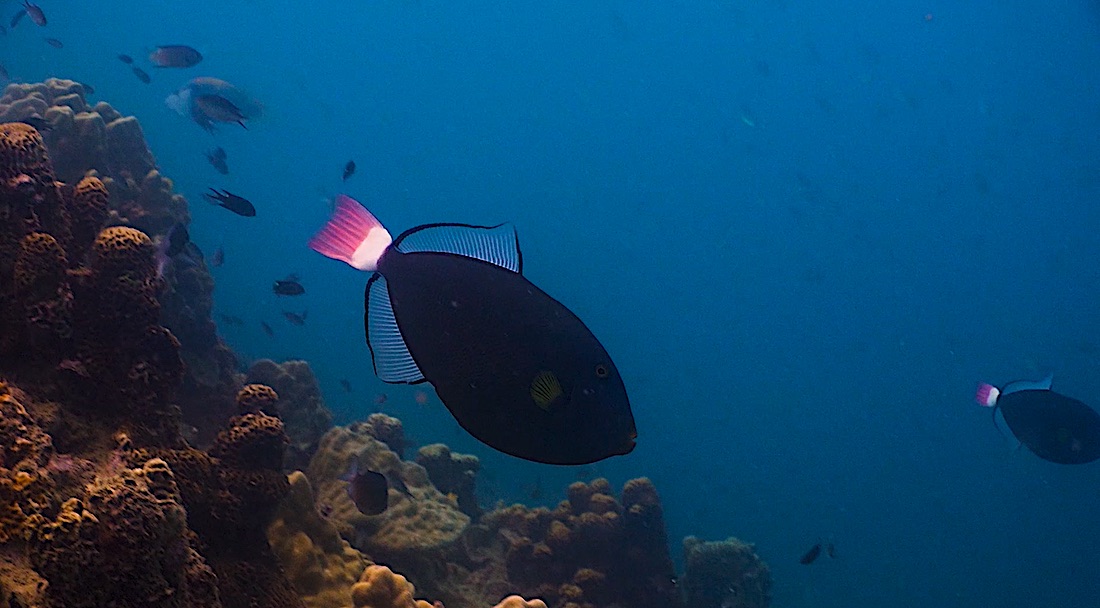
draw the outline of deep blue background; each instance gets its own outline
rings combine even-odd
[[[26,20],[0,40],[2,62],[19,81],[58,76],[86,81],[121,112],[138,116],[161,167],[193,204],[193,238],[208,251],[224,245],[227,264],[216,271],[218,311],[247,318],[248,326],[222,331],[244,357],[308,358],[342,421],[366,416],[379,392],[420,443],[442,441],[482,457],[485,500],[528,500],[536,483],[551,503],[576,476],[652,477],[664,498],[674,554],[683,535],[751,540],[772,568],[776,607],[1095,607],[1100,596],[1100,464],[1067,468],[1044,462],[1002,439],[970,397],[978,379],[1001,383],[1054,369],[1056,389],[1100,406],[1100,331],[1095,308],[1100,289],[1100,5],[1091,0],[942,2],[463,2],[377,0],[370,2],[42,2],[51,24],[40,30]],[[327,198],[342,190],[366,203],[394,233],[427,221],[517,224],[529,278],[574,309],[603,340],[627,379],[641,436],[635,453],[579,470],[534,465],[494,454],[462,433],[438,401],[416,406],[412,387],[387,387],[373,378],[361,328],[363,275],[307,250],[304,243],[329,213]],[[222,77],[246,88],[266,104],[266,118],[212,137],[163,106],[163,97],[197,74]],[[150,47],[190,43],[207,57],[190,70],[152,70],[143,58]],[[260,215],[246,220],[201,202],[207,186],[223,187],[253,199]],[[796,558],[820,537],[836,543],[840,558],[804,568]],[[304,298],[278,300],[270,282],[297,271],[309,292]],[[227,149],[232,176],[218,176],[201,155],[216,144]],[[114,56],[135,55],[155,79],[144,86]],[[279,312],[310,310],[306,327],[289,326]],[[342,187],[340,172],[353,157],[360,172]],[[274,341],[260,332],[259,319],[276,327]],[[61,38],[65,49],[49,48],[42,36]],[[350,378],[356,392],[342,392],[339,378]],[[5,22],[16,3],[3,2]]]

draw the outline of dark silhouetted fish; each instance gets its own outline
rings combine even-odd
[[[5,67],[0,63],[0,85],[5,85],[12,80],[9,73]]]
[[[151,78],[148,73],[136,66],[132,66],[132,71],[137,78],[142,82],[146,84],[151,83]]]
[[[225,151],[222,147],[218,147],[213,150],[205,153],[208,162],[222,175],[228,175],[229,171],[227,163],[227,156]]]
[[[274,331],[270,325],[263,321],[261,321],[260,324],[262,329],[266,335],[273,338],[275,335]]]
[[[350,383],[347,379],[340,379],[340,384],[344,391],[348,393],[352,393],[352,387]]]
[[[81,85],[86,95],[94,95],[96,91],[94,87],[90,84],[81,82]]]
[[[13,29],[16,27],[23,17],[27,14],[25,9],[20,9],[12,18],[9,25]]]
[[[119,60],[128,65],[133,64],[133,59],[131,56],[124,54],[117,55]]]
[[[349,160],[345,166],[342,177],[342,181],[346,181],[355,174],[356,170],[356,165],[354,160]]]
[[[28,1],[29,0],[24,0],[23,4],[24,10],[27,15],[31,20],[34,23],[38,26],[42,27],[47,25],[47,20],[45,14],[39,6]]]
[[[20,122],[33,127],[41,133],[47,133],[53,130],[53,125],[45,119],[37,116],[31,116],[15,122]]]
[[[282,313],[285,319],[293,325],[298,326],[304,326],[305,324],[308,311],[304,311],[300,314],[289,311],[283,311]]]
[[[224,263],[224,251],[222,247],[219,247],[215,249],[210,258],[210,265],[213,267],[221,267]]]
[[[799,563],[803,565],[809,565],[816,561],[822,552],[822,547],[821,543],[817,543],[799,558]]]
[[[64,47],[63,42],[55,38],[44,38],[45,42],[54,48],[60,49]]]
[[[235,104],[220,95],[207,94],[194,97],[194,104],[204,117],[213,122],[235,123],[247,129],[243,121],[247,118]]]
[[[385,476],[380,473],[360,468],[357,462],[353,461],[352,465],[341,479],[348,483],[347,492],[352,501],[360,512],[365,515],[378,515],[384,512],[388,506],[388,484]]]
[[[286,279],[274,281],[273,290],[276,295],[283,296],[299,296],[304,294],[305,290],[299,281],[297,275],[289,275]]]
[[[980,405],[993,408],[994,417],[999,410],[1010,430],[1020,442],[1042,459],[1061,464],[1084,464],[1100,459],[1100,414],[1081,401],[1051,391],[1052,375],[1038,382],[1022,381],[1013,382],[1000,389],[988,384],[980,384],[975,398]]]
[[[224,190],[220,191],[210,188],[211,193],[203,193],[205,197],[215,204],[244,217],[253,217],[257,214],[254,206],[251,202],[244,198]]]
[[[190,46],[182,45],[166,45],[156,47],[150,54],[148,58],[156,67],[163,68],[186,68],[194,66],[201,62],[203,58],[200,52]]]
[[[361,270],[374,272],[366,286],[366,331],[376,374],[385,382],[411,384],[428,381],[462,427],[485,444],[510,455],[547,464],[586,464],[634,450],[636,430],[624,383],[606,350],[576,315],[523,277],[518,238],[511,226],[483,227],[458,224],[431,224],[410,229],[394,240],[371,213],[349,197],[340,195],[333,218],[310,242],[310,248]]]

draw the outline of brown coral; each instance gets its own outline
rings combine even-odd
[[[415,461],[426,469],[432,482],[442,493],[454,495],[461,510],[472,518],[477,518],[481,512],[476,495],[476,475],[480,468],[480,462],[477,456],[453,453],[445,444],[433,444],[419,448]]]
[[[253,383],[244,386],[237,393],[236,402],[241,413],[263,413],[273,416],[278,415],[277,406],[279,396],[275,389],[265,384]]]
[[[756,554],[752,545],[733,538],[718,542],[706,542],[690,535],[683,542],[685,565],[685,573],[682,584],[688,605],[701,608],[766,608],[770,602],[771,577],[768,566]]]
[[[431,608],[433,604],[423,601],[417,601],[413,599],[415,588],[404,576],[395,573],[386,566],[372,565],[366,568],[358,581],[351,589],[352,602],[355,608]]]
[[[332,415],[323,401],[318,383],[308,363],[304,361],[288,361],[278,364],[266,358],[253,363],[247,374],[247,381],[267,384],[274,388],[281,397],[277,405],[278,416],[284,421],[290,442],[284,466],[289,469],[306,469],[322,435],[332,427]],[[272,409],[266,413],[273,414],[277,412]]]
[[[109,193],[105,185],[99,178],[92,176],[86,176],[80,180],[73,191],[70,212],[73,225],[73,246],[77,252],[84,252],[89,250],[102,228],[107,216],[109,201]]]

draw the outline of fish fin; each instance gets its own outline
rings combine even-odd
[[[979,383],[975,396],[975,401],[980,405],[984,407],[994,407],[1000,394],[1000,390],[994,386],[987,383]]]
[[[1023,380],[1015,381],[1004,386],[1001,392],[1005,395],[1024,390],[1051,390],[1053,379],[1053,373],[1048,373],[1044,378],[1038,381],[1033,381]]]
[[[366,271],[376,271],[378,261],[392,241],[392,237],[375,217],[357,201],[345,195],[341,195],[337,197],[333,215],[324,227],[309,240],[309,247],[327,257],[343,261],[355,268]]]
[[[403,253],[424,252],[449,253],[477,259],[522,274],[522,257],[516,231],[510,224],[502,224],[491,227],[449,223],[438,223],[420,226],[409,230],[398,236],[394,243],[395,248]]]
[[[366,316],[365,321],[368,345],[371,351],[375,373],[383,382],[412,384],[425,381],[424,377],[408,349],[397,324],[390,300],[386,279],[376,272],[368,282],[365,295],[366,305]]]
[[[561,385],[555,374],[552,372],[543,370],[537,374],[532,382],[530,389],[530,393],[535,403],[544,411],[548,411],[553,403],[562,397],[563,393]]]

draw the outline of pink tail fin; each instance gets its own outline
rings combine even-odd
[[[984,407],[993,407],[996,403],[1000,393],[999,389],[987,383],[980,383],[975,396],[975,401],[980,405]]]
[[[360,270],[372,271],[376,269],[379,258],[392,241],[392,237],[375,217],[357,201],[345,195],[337,196],[335,211],[329,221],[308,243],[310,248],[328,257],[342,261]]]

